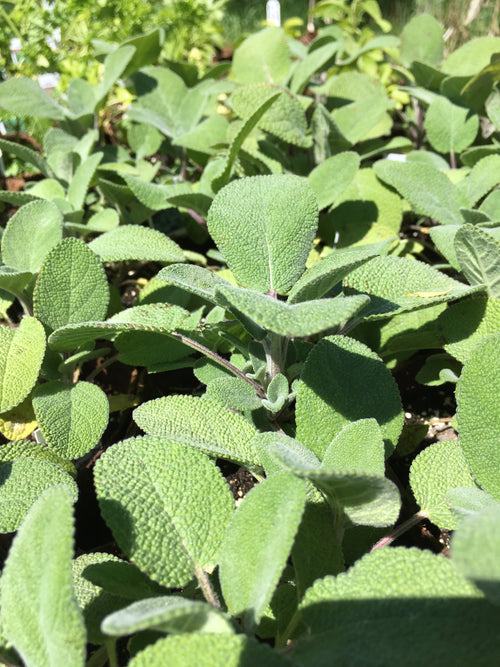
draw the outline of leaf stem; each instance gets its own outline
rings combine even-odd
[[[266,376],[266,381],[268,385],[273,378],[281,372],[284,365],[288,343],[288,338],[272,332],[269,332],[263,342],[266,358],[267,371]]]
[[[108,653],[109,663],[109,667],[119,667],[118,659],[116,649],[116,639],[110,639],[105,642],[106,649]]]
[[[116,353],[104,361],[98,366],[95,367],[89,374],[86,379],[87,382],[92,382],[99,373],[106,368],[119,359],[121,353]]]
[[[197,564],[195,567],[195,574],[197,578],[205,598],[214,608],[220,609],[221,607],[219,600],[212,586],[208,576],[206,572]]]
[[[400,536],[410,529],[419,524],[420,522],[428,517],[425,512],[418,512],[410,517],[410,518],[395,528],[387,535],[382,538],[371,548],[370,553],[377,549],[387,546]]]

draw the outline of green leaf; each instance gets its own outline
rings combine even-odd
[[[0,149],[4,152],[14,155],[23,161],[34,166],[47,178],[49,178],[53,175],[47,163],[40,154],[29,148],[21,144],[0,138]]]
[[[97,445],[108,423],[109,408],[106,394],[96,385],[85,382],[79,382],[70,386],[60,381],[52,381],[38,386],[33,393],[32,401],[38,424],[48,446],[53,448],[60,456],[69,459],[75,459],[81,457]]]
[[[0,463],[12,462],[19,458],[32,458],[45,460],[58,466],[74,478],[76,478],[76,470],[74,464],[70,461],[59,456],[51,449],[44,444],[39,443],[27,440],[19,440],[6,443],[0,449]]]
[[[245,631],[250,632],[255,628],[262,617],[278,583],[280,575],[286,564],[304,509],[306,500],[305,485],[303,481],[287,473],[278,473],[263,481],[250,491],[234,514],[227,527],[220,553],[219,573],[222,591],[229,610],[233,616],[241,616]]]
[[[155,665],[176,665],[176,667],[218,667],[222,664],[226,667],[254,667],[259,664],[269,667],[291,667],[291,663],[282,654],[275,651],[268,646],[242,634],[233,636],[225,634],[188,634],[186,635],[172,636],[162,639],[151,645],[136,655],[129,663],[129,667],[151,667]]]
[[[456,255],[454,243],[455,236],[461,225],[449,224],[451,225],[442,225],[431,227],[429,232],[431,239],[436,246],[437,250],[444,256],[454,269],[460,272],[460,267]]]
[[[79,165],[74,174],[68,189],[67,197],[68,201],[72,206],[75,211],[83,208],[88,188],[97,168],[103,157],[103,153],[97,152],[92,155]]]
[[[420,513],[426,515],[434,523],[442,529],[453,530],[457,527],[457,516],[452,512],[447,496],[450,490],[459,487],[476,487],[462,450],[458,441],[450,440],[433,444],[422,451],[413,462],[410,471],[410,485],[417,501],[420,506]]]
[[[153,229],[135,225],[125,225],[104,233],[89,243],[89,247],[105,262],[128,260],[136,260],[157,261],[169,263],[180,262],[184,261],[184,254],[180,247],[165,234]]]
[[[453,279],[418,260],[402,257],[387,256],[373,258],[350,272],[343,282],[346,294],[369,294],[372,303],[361,313],[365,319],[380,319],[400,312],[415,310],[463,297],[478,291],[484,291],[481,287],[470,287]]]
[[[109,289],[105,272],[101,263],[94,253],[80,239],[68,238],[62,241],[49,252],[44,261],[35,287],[33,299],[35,315],[51,330],[70,324],[84,322],[92,317],[99,319],[105,318],[109,300]]]
[[[496,187],[500,179],[500,155],[489,155],[476,162],[470,173],[457,184],[457,188],[462,194],[471,207],[475,205],[481,199],[491,190]]]
[[[325,258],[314,264],[305,271],[292,288],[288,297],[289,304],[321,298],[336,285],[352,270],[378,254],[372,246],[362,246],[357,248],[350,248],[343,250],[335,250]]]
[[[36,382],[44,356],[46,344],[45,333],[42,325],[37,319],[30,317],[24,317],[17,329],[13,330],[5,326],[0,326],[0,413],[3,413],[18,405],[28,396]]]
[[[385,160],[376,162],[373,168],[378,178],[397,189],[400,193],[410,204],[415,213],[431,217],[442,224],[463,224],[463,218],[460,212],[460,207],[466,205],[457,189],[450,181],[447,176],[430,165],[411,162],[402,163]]]
[[[424,124],[430,144],[438,153],[461,152],[470,146],[474,141],[479,128],[479,117],[468,108],[456,105],[445,97],[439,97],[430,106],[427,112]]]
[[[136,50],[135,45],[129,44],[120,47],[106,57],[104,63],[104,70],[101,81],[96,88],[96,94],[97,102],[101,100],[109,91],[116,82],[119,77],[123,74],[134,55]]]
[[[401,34],[401,42],[400,51],[401,57],[405,65],[409,66],[415,61],[433,66],[438,67],[442,60],[444,47],[444,40],[442,34],[442,27],[434,17],[430,14],[423,14],[414,17],[406,24]]]
[[[256,433],[256,428],[240,415],[233,413],[214,399],[183,395],[166,396],[143,403],[133,413],[134,421],[149,435],[167,438],[221,457],[248,465],[260,465],[258,452],[253,445],[252,440]],[[224,424],[223,430],[220,424]]]
[[[120,174],[140,203],[152,210],[164,210],[168,208],[167,199],[172,196],[189,194],[191,190],[190,186],[186,183],[170,184],[161,184],[151,183],[142,179],[127,173]]]
[[[294,658],[298,663],[326,667],[331,664],[331,655],[342,664],[371,664],[375,654],[380,664],[398,664],[417,665],[423,662],[433,665],[446,663],[450,656],[450,648],[463,664],[495,662],[499,647],[498,637],[491,629],[497,625],[500,615],[480,595],[475,587],[459,574],[450,559],[414,548],[397,547],[378,549],[359,560],[347,573],[318,580],[307,593],[300,607],[302,620],[306,628],[306,634],[296,647]],[[409,655],[409,647],[415,628],[419,627],[418,655]],[[360,626],[363,630],[363,641],[359,641]]]
[[[47,490],[29,511],[11,547],[2,575],[1,601],[3,630],[26,664],[41,667],[64,667],[68,665],[84,667],[86,654],[86,640],[83,619],[74,596],[71,571],[71,563],[73,548],[73,491],[62,485]]]
[[[467,578],[472,580],[484,593],[490,602],[498,606],[500,605],[500,546],[499,538],[500,534],[500,506],[495,504],[468,518],[461,522],[452,537],[451,550],[453,561],[457,567]]]
[[[257,323],[263,330],[259,333],[250,326],[249,331],[254,337],[261,339],[265,330],[271,331],[280,335],[292,337],[306,337],[336,327],[344,325],[369,303],[368,297],[361,295],[352,297],[340,297],[329,299],[321,299],[290,305],[264,294],[251,290],[229,286],[219,286],[216,291],[222,304],[231,310],[242,322],[247,327],[246,317],[253,323]]]
[[[49,341],[51,348],[63,351],[72,350],[97,339],[111,339],[120,331],[149,331],[167,334],[179,327],[189,315],[188,311],[174,305],[156,303],[130,308],[118,313],[106,321],[82,322],[68,325],[57,330],[50,336]]]
[[[308,178],[308,182],[317,197],[319,211],[334,204],[339,197],[350,184],[355,176],[360,164],[360,158],[355,152],[343,152],[327,159],[312,170]]]
[[[500,388],[500,335],[496,334],[486,338],[476,346],[464,365],[457,391],[457,420],[460,442],[467,461],[478,484],[496,499],[500,500],[500,462],[497,449],[500,427],[500,405],[498,399]]]
[[[62,238],[62,216],[58,209],[53,203],[46,201],[34,201],[23,206],[10,218],[7,224],[1,241],[2,259],[9,266],[21,271],[38,272],[46,255]]]
[[[18,529],[31,507],[46,489],[63,483],[69,487],[75,501],[79,492],[75,483],[68,473],[64,471],[58,466],[48,461],[32,458],[21,457],[11,462],[1,463],[0,468],[0,533],[11,533]]]
[[[39,86],[37,82],[26,77],[15,77],[3,82],[0,86],[0,107],[15,115],[22,116],[30,116],[38,118],[46,118],[54,120],[64,120],[66,113],[64,109],[56,103],[54,99]]]
[[[213,155],[216,151],[215,145],[226,141],[228,128],[228,122],[221,114],[214,114],[203,121],[191,131],[175,139],[172,143],[177,146],[182,146],[196,153],[207,155]]]
[[[124,331],[117,335],[115,341],[115,346],[120,354],[120,362],[135,366],[145,366],[149,368],[166,363],[175,362],[188,356],[192,353],[192,349],[185,345],[180,340],[176,340],[160,332],[148,331]]]
[[[128,635],[148,629],[152,629],[167,633],[196,633],[233,634],[234,630],[227,616],[205,602],[191,600],[178,596],[173,595],[149,598],[135,602],[126,607],[107,616],[102,623],[103,632],[111,636],[121,636]]]
[[[457,382],[462,368],[461,364],[450,356],[448,353],[437,353],[431,355],[425,360],[424,364],[415,377],[418,383],[428,386],[438,386],[448,382]]]
[[[384,436],[386,456],[394,450],[403,425],[403,412],[397,387],[389,371],[376,354],[364,345],[352,339],[340,336],[331,336],[323,339],[315,346],[307,357],[297,393],[296,405],[297,437],[321,459],[324,455],[333,438],[339,434],[346,424],[362,419],[375,418]],[[376,393],[366,389],[370,387],[377,387]]]
[[[309,52],[304,59],[299,62],[294,68],[292,77],[290,83],[290,88],[291,92],[298,94],[302,93],[307,86],[313,74],[322,68],[341,50],[342,46],[340,41],[331,41]]]
[[[443,313],[439,317],[438,323],[441,329],[446,342],[444,347],[447,352],[463,363],[467,360],[477,344],[485,337],[491,334],[500,333],[500,300],[488,298],[477,294],[473,299],[465,299],[452,305]]]
[[[219,469],[202,452],[171,440],[146,436],[130,439],[114,445],[101,456],[95,466],[95,483],[102,514],[112,531],[120,547],[131,560],[154,580],[168,587],[183,587],[196,574],[200,577],[203,570],[210,570],[216,565],[222,536],[233,509],[233,500],[228,486]]]
[[[313,192],[303,179],[289,175],[272,175],[248,178],[231,183],[217,194],[210,209],[207,223],[209,231],[239,284],[259,291],[286,294],[303,272],[317,228],[318,210]]]
[[[363,419],[346,424],[333,440],[325,452],[321,466],[326,469],[342,469],[373,474],[383,477],[385,473],[384,454],[384,442],[381,429],[375,419]]]
[[[135,36],[130,37],[123,42],[120,46],[131,46],[135,48],[131,58],[128,62],[127,68],[120,74],[124,80],[137,70],[147,65],[154,64],[158,61],[164,37],[164,33],[162,28],[158,27],[145,33]]]
[[[482,69],[490,64],[490,57],[500,51],[500,37],[482,37],[470,40],[450,54],[442,64],[442,71],[448,74],[456,76],[473,76]]]
[[[269,410],[274,413],[280,412],[284,406],[288,398],[289,392],[289,384],[287,379],[283,374],[279,373],[273,377],[267,388],[267,399],[263,400],[262,404]]]
[[[166,267],[158,273],[157,279],[163,281],[169,285],[174,286],[190,294],[194,294],[212,303],[217,303],[216,285],[227,285],[226,281],[215,273],[201,267],[194,265],[184,264],[177,264],[172,266]]]
[[[281,85],[289,73],[291,62],[289,50],[284,30],[276,27],[267,27],[244,40],[234,52],[232,67],[234,77],[239,83],[246,84],[267,82]]]
[[[489,296],[495,298],[500,297],[500,243],[485,231],[475,226],[465,223],[456,233],[454,242],[457,259],[463,273],[471,285],[486,285]]]
[[[240,378],[236,377],[217,377],[209,382],[204,396],[234,410],[244,411],[245,410],[255,410],[262,407],[262,403],[254,387]]]

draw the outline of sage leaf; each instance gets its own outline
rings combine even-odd
[[[71,561],[73,553],[73,492],[64,485],[59,485],[45,491],[28,513],[15,538],[6,561],[2,576],[1,602],[3,632],[29,667],[64,667],[68,665],[84,667],[86,654],[86,639],[83,619],[74,596],[71,571]]]
[[[288,398],[289,392],[289,384],[287,379],[283,374],[279,373],[273,377],[267,388],[267,398],[262,402],[265,407],[271,411],[277,413],[283,408]]]
[[[38,386],[33,393],[32,401],[39,427],[48,446],[54,449],[57,454],[68,459],[75,459],[84,455],[97,445],[108,423],[109,407],[106,395],[99,386],[86,382],[78,382],[71,386],[59,381],[52,381]]]
[[[241,43],[235,51],[233,56],[232,69],[234,77],[241,84],[261,83],[272,83],[280,85],[288,75],[291,62],[289,50],[284,29],[270,26],[250,36]]]
[[[242,464],[260,465],[259,454],[252,442],[256,432],[256,428],[240,415],[233,413],[214,399],[183,395],[163,397],[146,402],[134,410],[133,417],[138,426],[150,435],[169,439]]]
[[[443,56],[444,44],[444,40],[442,34],[442,28],[438,21],[430,14],[423,14],[414,17],[407,22],[401,34],[401,42],[400,51],[401,57],[405,65],[409,66],[415,61],[437,67],[440,65]],[[425,35],[424,39],[421,37]]]
[[[446,154],[450,152],[460,153],[471,145],[474,141],[479,128],[479,117],[469,109],[455,104],[445,97],[439,97],[429,106],[425,120],[425,127],[430,144],[437,152]]]
[[[34,313],[46,326],[53,330],[68,324],[84,322],[91,317],[98,319],[105,317],[109,300],[109,289],[105,272],[99,260],[83,241],[73,238],[67,238],[62,241],[49,252],[45,258],[34,291]]]
[[[352,182],[360,164],[360,158],[355,152],[342,152],[325,160],[311,171],[308,177],[308,182],[317,197],[319,211],[335,203],[336,201]]]
[[[218,377],[210,381],[207,385],[206,391],[204,396],[232,409],[241,411],[258,409],[263,406],[261,400],[257,394],[255,388],[240,378],[236,377]]]
[[[9,153],[34,166],[47,178],[49,178],[53,175],[45,159],[37,152],[19,143],[0,138],[0,149],[6,153]]]
[[[61,484],[65,484],[70,488],[75,501],[78,494],[76,484],[69,474],[56,465],[46,460],[20,457],[11,462],[1,463],[0,468],[0,533],[11,533],[18,529],[31,507],[46,489]]]
[[[64,120],[66,115],[64,108],[57,104],[55,100],[39,86],[37,82],[27,77],[13,77],[8,80],[3,82],[0,87],[0,107],[15,115],[24,116],[35,116],[38,118],[46,118],[54,120]]]
[[[450,506],[448,499],[448,491],[458,487],[466,487],[477,488],[470,471],[461,447],[458,441],[451,440],[433,444],[422,451],[413,462],[410,471],[410,484],[418,504],[420,505],[420,512],[428,516],[430,520],[442,529],[453,530],[457,527],[457,518]]]
[[[129,439],[113,445],[99,459],[95,467],[95,485],[102,514],[112,531],[120,547],[131,560],[154,580],[168,587],[180,587],[185,585],[196,575],[201,576],[204,570],[211,570],[218,563],[218,554],[224,531],[233,509],[234,503],[229,487],[218,468],[204,453],[175,441],[148,436]]]
[[[74,211],[83,208],[88,188],[98,166],[102,159],[104,154],[100,152],[96,152],[81,163],[76,170],[68,188],[67,199]]]
[[[164,234],[156,230],[136,225],[124,225],[104,233],[89,243],[88,247],[98,255],[103,262],[130,260],[158,261],[168,263],[184,262],[184,253],[177,244]]]
[[[296,405],[297,437],[321,459],[335,436],[339,434],[346,424],[363,419],[374,418],[380,426],[384,439],[386,456],[393,452],[403,425],[403,412],[397,387],[389,371],[376,354],[360,342],[343,336],[329,336],[318,342],[307,357],[297,393]],[[366,387],[377,387],[376,391],[367,391]]]
[[[186,264],[175,264],[171,266],[163,268],[157,275],[157,279],[165,282],[169,285],[174,286],[190,294],[194,294],[207,301],[217,304],[218,302],[216,291],[217,285],[224,285],[228,282],[213,272],[198,266]]]
[[[474,206],[481,199],[491,190],[496,187],[500,179],[500,155],[490,155],[478,161],[467,176],[457,183],[457,188],[464,196],[470,207]]]
[[[345,425],[326,450],[322,462],[321,467],[325,469],[343,469],[365,473],[370,473],[383,477],[385,473],[384,454],[384,442],[381,429],[376,420],[372,419],[362,419]]]
[[[44,444],[39,443],[26,440],[19,440],[4,444],[0,449],[0,463],[8,462],[12,462],[19,458],[27,458],[42,459],[54,464],[65,471],[74,478],[76,478],[76,469],[72,462],[62,458]]]
[[[473,225],[465,224],[457,231],[454,242],[457,259],[461,269],[471,285],[485,284],[489,296],[495,298],[500,297],[500,243],[485,231]]]
[[[34,201],[23,206],[11,217],[6,226],[1,242],[2,258],[5,264],[20,271],[25,271],[33,273],[38,272],[46,255],[62,238],[62,216],[58,209],[53,203],[46,201]]]
[[[241,616],[245,630],[249,632],[256,627],[262,617],[278,583],[279,578],[289,556],[305,505],[306,497],[304,482],[288,473],[284,472],[274,475],[264,480],[250,491],[234,514],[227,527],[220,553],[219,574],[223,594],[229,610],[233,616]]]
[[[438,323],[446,342],[443,348],[460,362],[465,363],[478,343],[486,336],[500,332],[500,299],[489,298],[481,295],[477,295],[472,299],[465,299],[453,304],[439,316]]]
[[[303,179],[290,175],[272,175],[247,178],[231,183],[217,194],[210,209],[207,222],[209,231],[239,284],[254,290],[287,294],[303,272],[317,228],[318,210],[313,192]],[[245,244],[240,242],[245,237]]]
[[[17,329],[13,330],[5,326],[0,326],[0,413],[3,413],[18,405],[28,396],[36,382],[44,356],[46,344],[45,334],[42,324],[36,319],[32,317],[24,317]]]

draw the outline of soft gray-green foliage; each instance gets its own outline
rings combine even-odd
[[[416,499],[420,507],[420,512],[428,516],[431,521],[443,529],[454,530],[457,525],[457,519],[451,508],[448,499],[448,491],[458,487],[466,487],[477,488],[459,443],[456,439],[433,444],[422,451],[413,462],[410,471],[410,484]]]
[[[180,247],[166,235],[153,229],[134,225],[125,225],[104,233],[89,243],[89,247],[105,262],[127,260],[139,260],[158,261],[167,263],[182,262],[185,257]]]
[[[76,484],[69,474],[53,463],[45,460],[29,458],[25,455],[10,462],[0,464],[0,533],[10,533],[16,531],[32,506],[45,490],[56,485],[66,484],[70,489],[75,501],[78,494]]]
[[[442,27],[432,15],[428,14],[423,14],[414,17],[406,24],[401,34],[401,43],[400,52],[405,65],[409,66],[415,61],[428,64],[435,67],[439,66],[443,56],[444,42],[442,35]]]
[[[263,30],[247,38],[236,50],[234,54],[232,68],[235,79],[241,84],[262,83],[272,83],[281,85],[288,74],[291,62],[289,50],[283,29],[274,27],[268,27]]]
[[[3,630],[28,667],[79,667],[85,665],[86,647],[86,635],[82,616],[74,596],[71,569],[73,550],[73,493],[65,484],[47,490],[30,510],[20,528],[10,550],[2,575],[1,601]]]
[[[245,629],[249,631],[255,628],[269,603],[291,550],[294,538],[304,509],[306,497],[304,482],[285,471],[269,477],[251,490],[233,516],[227,527],[220,553],[219,571],[222,590],[229,610],[234,616],[242,616]]]
[[[457,419],[460,442],[471,471],[479,485],[492,495],[495,499],[500,500],[500,460],[498,454],[498,447],[500,427],[500,405],[498,399],[500,388],[500,334],[487,337],[475,347],[466,362],[457,388]]]
[[[44,444],[39,443],[28,440],[19,440],[6,443],[0,449],[0,462],[4,463],[14,461],[19,458],[32,458],[46,460],[58,466],[67,472],[74,478],[76,477],[76,470],[74,464],[70,461],[61,457],[55,452]]]
[[[92,318],[99,320],[105,317],[109,299],[109,289],[105,272],[100,261],[82,241],[74,238],[67,238],[54,247],[45,257],[34,292],[34,313],[46,326],[53,330],[68,324],[84,322]]]
[[[182,587],[203,570],[211,570],[218,562],[218,553],[225,528],[233,510],[233,500],[228,486],[220,471],[204,453],[175,441],[149,436],[144,436],[123,441],[114,445],[101,456],[95,467],[95,483],[101,511],[121,549],[136,565],[153,579],[167,586]]]
[[[76,170],[74,174],[68,189],[67,196],[68,201],[75,211],[83,207],[88,188],[97,168],[103,157],[103,153],[98,152],[93,154],[81,163]]]
[[[337,436],[333,440],[326,450],[322,462],[322,467],[326,469],[342,469],[375,474],[383,477],[385,473],[384,456],[384,443],[381,429],[375,419],[363,419],[353,422],[347,423]]]
[[[210,209],[208,220],[208,229],[236,279],[242,286],[263,292],[288,293],[305,268],[305,264],[316,232],[318,211],[313,192],[304,180],[292,175],[271,175],[244,179],[231,183],[217,194]]]
[[[144,403],[134,411],[134,421],[149,435],[172,439],[189,446],[201,449],[209,453],[245,464],[259,465],[260,461],[258,453],[251,441],[257,432],[255,428],[241,416],[230,411],[214,399],[183,395],[175,396],[167,396]]]
[[[0,87],[0,107],[16,115],[25,116],[30,116],[35,115],[39,118],[48,118],[54,120],[63,120],[65,117],[65,111],[61,106],[56,103],[54,99],[39,86],[37,82],[26,77],[14,77],[4,82]]]
[[[32,317],[24,317],[17,329],[10,329],[4,326],[0,326],[0,413],[5,412],[21,403],[28,395],[36,382],[45,352],[46,342],[43,326],[38,320]]]
[[[96,385],[81,381],[69,386],[61,381],[50,381],[37,387],[33,394],[33,406],[39,427],[48,446],[54,449],[56,453],[65,458],[72,459],[79,458],[96,446],[108,423],[109,408],[106,393]]]
[[[355,152],[344,152],[331,157],[326,160],[312,170],[308,177],[308,182],[316,195],[318,202],[318,208],[321,210],[335,203],[338,198],[351,183],[360,165],[360,158]]]
[[[500,155],[491,155],[479,160],[473,167],[468,175],[457,183],[457,188],[463,195],[470,206],[473,206],[500,182]]]
[[[217,377],[210,381],[207,385],[205,396],[210,399],[214,400],[230,408],[241,411],[246,410],[255,410],[262,407],[262,403],[254,387],[240,378],[236,377]]]
[[[461,152],[473,143],[479,128],[479,117],[468,109],[453,103],[445,97],[438,97],[430,106],[427,112],[425,120],[425,127],[430,144],[439,153]]]
[[[485,284],[489,297],[500,298],[500,243],[484,230],[469,224],[465,224],[456,233],[454,242],[457,259],[462,271],[471,285]]]
[[[500,300],[477,295],[471,299],[465,299],[452,305],[439,316],[439,325],[446,341],[444,347],[446,351],[462,362],[466,361],[478,343],[486,336],[500,332]]]

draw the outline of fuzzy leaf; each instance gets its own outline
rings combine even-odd
[[[373,167],[378,178],[395,188],[410,204],[415,213],[428,216],[433,218],[442,224],[463,224],[463,218],[459,207],[467,205],[457,188],[452,184],[446,175],[430,165],[413,162],[402,163],[385,160],[379,160]]]
[[[30,116],[38,118],[46,118],[54,120],[65,120],[65,110],[56,103],[54,99],[39,86],[37,82],[26,77],[14,77],[0,84],[0,107],[15,115],[22,116]]]
[[[355,152],[343,152],[329,158],[313,169],[308,178],[308,182],[317,197],[319,211],[334,204],[339,197],[350,184],[354,178],[360,164],[360,158]]]
[[[450,440],[436,443],[428,447],[419,454],[413,462],[410,471],[410,485],[417,501],[420,506],[420,512],[428,516],[430,520],[442,529],[453,530],[458,526],[456,516],[451,510],[447,495],[450,490],[459,487],[476,487],[460,445],[457,441]]]
[[[375,419],[363,419],[347,424],[333,440],[325,452],[321,466],[326,469],[342,469],[378,475],[382,478],[385,474],[384,453],[384,443],[381,430]]]
[[[255,390],[251,385],[240,378],[236,377],[217,377],[210,381],[207,385],[206,391],[204,396],[234,410],[244,411],[245,410],[255,410],[262,407],[262,403]]]
[[[182,262],[184,258],[184,254],[179,246],[164,234],[154,229],[133,225],[125,225],[104,233],[89,243],[89,247],[105,262],[128,260],[137,260],[158,261],[167,263]]]
[[[457,259],[462,271],[471,285],[486,285],[489,296],[496,298],[500,297],[500,243],[489,234],[478,227],[465,223],[456,233],[454,242]]]
[[[286,295],[303,272],[317,228],[318,210],[313,192],[304,180],[292,175],[272,175],[248,178],[233,182],[217,194],[211,206],[207,222],[209,231],[239,284],[263,292],[271,291]]]
[[[186,183],[170,184],[161,184],[151,183],[135,176],[124,173],[122,176],[135,196],[143,205],[152,210],[156,210],[160,211],[168,208],[167,200],[170,196],[190,194],[191,190],[190,186]]]
[[[84,322],[91,317],[101,319],[105,317],[109,299],[109,289],[105,272],[99,260],[83,241],[73,238],[66,238],[50,251],[44,260],[34,292],[34,313],[51,330],[70,324]]]
[[[394,450],[403,425],[402,407],[397,387],[389,371],[374,352],[358,341],[343,336],[332,336],[323,339],[315,346],[307,357],[298,390],[296,403],[297,437],[321,459],[324,455],[333,438],[339,434],[346,424],[367,418],[375,418],[383,433],[386,456]],[[377,391],[367,391],[367,387],[376,387]]]
[[[291,62],[289,49],[283,29],[275,27],[267,27],[244,40],[235,51],[232,66],[234,78],[240,83],[246,84],[266,82],[281,85],[288,74]]]
[[[290,89],[293,93],[298,94],[302,93],[309,83],[311,76],[323,67],[342,49],[342,45],[340,41],[331,41],[309,52],[294,68],[292,77],[290,83]]]
[[[285,470],[289,470],[292,465],[305,469],[310,468],[314,469],[320,467],[320,462],[314,453],[299,441],[284,434],[272,431],[259,433],[254,437],[253,444],[259,451],[263,467],[268,477],[272,474]]]
[[[229,286],[220,286],[215,289],[221,303],[231,310],[242,322],[246,326],[245,318],[258,325],[263,333],[267,330],[284,336],[297,337],[309,336],[344,324],[354,317],[357,313],[369,304],[369,298],[364,295],[326,299],[319,299],[290,305],[265,294],[247,289]],[[263,335],[256,331],[248,329],[255,338],[261,339]]]
[[[21,144],[0,138],[0,148],[3,152],[12,154],[19,158],[24,162],[26,162],[36,167],[46,178],[50,178],[53,175],[47,163],[40,154],[29,148]]]
[[[305,505],[306,497],[304,482],[287,473],[278,473],[263,481],[250,491],[234,514],[227,528],[220,553],[219,571],[221,586],[228,608],[232,615],[241,616],[245,630],[249,632],[254,629],[262,617],[278,583],[279,577],[287,562]]]
[[[208,453],[244,464],[260,465],[259,454],[251,442],[257,430],[240,415],[233,413],[213,399],[184,395],[176,395],[159,398],[142,404],[133,413],[134,420],[148,435],[166,438],[200,449]]]
[[[475,75],[479,71],[490,64],[491,56],[500,51],[500,37],[482,37],[470,40],[450,54],[442,64],[442,71],[450,75],[467,77]]]
[[[471,145],[474,141],[479,128],[479,117],[468,108],[456,105],[445,97],[438,97],[430,106],[427,112],[425,120],[425,127],[430,144],[437,152],[445,154],[451,152],[460,153]]]
[[[467,176],[457,183],[457,189],[460,191],[470,207],[474,206],[481,199],[500,182],[500,155],[490,155],[478,161]]]
[[[28,395],[36,382],[43,360],[46,344],[45,333],[42,325],[37,319],[30,317],[24,317],[17,329],[13,330],[5,326],[0,326],[0,414],[5,412],[20,404]]]
[[[156,642],[137,654],[129,663],[129,667],[151,667],[155,665],[176,665],[176,667],[218,667],[222,664],[226,667],[254,667],[259,664],[269,667],[291,667],[291,663],[282,654],[275,651],[268,646],[242,634],[233,636],[225,634],[188,634],[168,637]]]
[[[346,294],[368,294],[371,299],[370,305],[361,312],[365,319],[379,319],[405,311],[411,311],[456,299],[484,289],[480,286],[468,286],[451,278],[428,265],[413,259],[402,257],[387,256],[373,258],[349,273],[343,282]]]
[[[500,501],[500,458],[498,454],[500,423],[500,404],[498,400],[500,389],[500,335],[496,334],[486,338],[476,346],[464,365],[457,391],[457,420],[460,442],[471,471],[479,485],[496,499]]]
[[[463,363],[467,360],[477,344],[486,336],[500,332],[500,299],[491,299],[477,294],[473,299],[465,299],[452,305],[443,313],[439,316],[438,323],[443,333],[446,343],[444,347],[447,352]]]
[[[68,201],[72,206],[75,211],[83,208],[88,188],[97,168],[103,157],[103,153],[97,152],[92,155],[79,165],[74,174],[69,186],[67,196]]]
[[[438,67],[441,62],[443,56],[444,42],[442,34],[442,28],[438,21],[430,14],[424,14],[413,17],[405,26],[401,34],[401,45],[400,49],[401,57],[405,65],[410,66],[415,60],[433,66]]]
[[[267,388],[267,399],[263,401],[264,406],[268,408],[271,411],[275,413],[279,412],[283,407],[288,398],[289,392],[289,384],[287,378],[283,374],[279,373],[273,377]]]
[[[2,258],[5,264],[21,271],[38,272],[46,255],[62,239],[62,216],[58,209],[53,203],[46,201],[34,201],[21,207],[8,221],[1,242]]]
[[[122,441],[109,448],[99,459],[95,467],[95,484],[102,513],[120,547],[131,560],[154,580],[168,587],[182,587],[190,581],[194,575],[215,566],[224,530],[233,510],[233,500],[228,486],[219,469],[201,452],[175,441],[147,436]]]
[[[69,475],[58,466],[48,461],[32,458],[25,458],[21,457],[11,462],[1,463],[0,468],[0,533],[10,533],[17,530],[31,507],[46,489],[60,484],[64,484],[71,488],[72,495],[76,501],[78,492],[75,482]]]
[[[28,272],[19,271],[11,267],[1,265],[0,268],[0,288],[17,295],[21,295],[24,289],[32,279],[32,273]]]
[[[74,596],[71,572],[71,561],[73,553],[73,511],[74,493],[63,484],[47,490],[29,511],[11,547],[2,575],[1,603],[3,631],[27,665],[35,667],[84,667],[86,654],[86,640],[83,619]]]
[[[44,444],[39,443],[26,440],[20,440],[7,443],[0,448],[0,463],[11,462],[19,458],[32,458],[45,460],[58,466],[74,478],[76,477],[76,470],[74,464],[66,459],[61,458],[51,449]]]
[[[226,281],[215,273],[201,267],[195,265],[183,264],[176,264],[165,268],[160,271],[157,276],[158,279],[189,293],[194,294],[205,300],[217,304],[216,285],[227,285]]]
[[[102,622],[102,630],[109,636],[123,636],[150,629],[168,633],[196,633],[233,634],[234,630],[229,620],[223,613],[204,602],[191,600],[178,596],[173,595],[169,596],[154,597],[137,601],[124,608],[109,615]]]
[[[51,381],[37,387],[33,393],[33,406],[40,429],[49,447],[51,447],[61,456],[68,459],[75,459],[84,455],[97,445],[108,423],[109,408],[106,394],[96,385],[85,382],[79,382],[70,386],[60,381]]]
[[[37,426],[36,419],[32,408],[30,395],[24,401],[15,407],[8,411],[0,414],[0,432],[9,440],[21,440],[28,437],[34,431]]]

